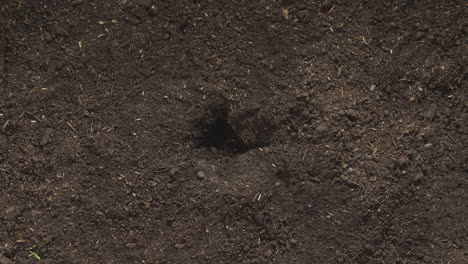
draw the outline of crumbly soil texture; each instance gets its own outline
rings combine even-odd
[[[220,0],[0,0],[0,263],[227,263],[332,263],[438,263],[463,264],[468,259],[467,128],[467,4],[459,0],[315,0]]]

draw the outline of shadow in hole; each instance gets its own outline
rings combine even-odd
[[[219,150],[224,151],[230,153],[238,154],[243,153],[249,150],[249,146],[242,141],[236,133],[233,128],[225,118],[219,118],[219,117],[208,124],[206,127],[204,135],[200,139],[199,147],[204,147],[209,148],[213,147]]]

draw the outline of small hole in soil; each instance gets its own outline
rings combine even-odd
[[[219,117],[212,121],[206,125],[204,134],[201,138],[199,142],[199,147],[203,147],[210,148],[214,147],[218,150],[225,151],[225,152],[238,154],[243,153],[249,150],[249,146],[242,141],[226,118]]]

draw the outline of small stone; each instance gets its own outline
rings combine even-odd
[[[424,115],[425,119],[429,120],[433,120],[435,117],[435,110],[433,109],[431,109],[427,111]]]
[[[127,22],[130,24],[135,26],[136,25],[140,24],[141,22],[138,18],[131,16],[129,18],[128,16]]]
[[[127,242],[126,247],[132,249],[136,247],[136,244],[134,243],[128,243]]]
[[[55,36],[58,37],[68,37],[70,34],[64,27],[58,26],[55,31]]]
[[[328,11],[332,8],[333,2],[330,0],[325,0],[324,2],[323,0],[321,7],[323,11]]]
[[[139,0],[138,2],[138,6],[139,5],[145,8],[150,8],[152,4],[152,0]]]
[[[18,207],[14,206],[10,206],[4,211],[3,218],[8,220],[13,219],[20,215],[21,213]]]
[[[84,3],[84,0],[75,0],[71,2],[71,4],[74,8],[75,7],[79,5]]]
[[[161,38],[164,40],[169,40],[170,38],[170,34],[168,33],[164,33]]]
[[[270,257],[272,254],[273,253],[271,249],[270,249],[266,251],[265,251],[264,255],[266,256],[264,257]]]
[[[57,63],[55,66],[56,71],[60,71],[64,69],[65,65],[62,61],[58,62]]]
[[[47,41],[45,42],[49,44],[50,43],[53,41],[53,37],[49,34],[46,34],[44,38],[45,41]]]
[[[150,15],[154,16],[158,14],[158,8],[154,5],[152,5],[149,9],[149,11],[148,11]]]
[[[408,165],[409,161],[407,157],[403,156],[399,157],[396,161],[396,165],[401,168],[406,167]]]
[[[425,176],[421,173],[418,173],[413,176],[413,181],[416,182],[421,182],[424,177]]]
[[[245,245],[243,248],[244,253],[245,252],[248,252],[250,250],[250,246],[249,245]]]
[[[6,136],[2,134],[0,134],[0,145],[5,144],[6,144],[8,140],[7,136]]]
[[[421,40],[424,36],[425,35],[423,31],[418,31],[415,35],[415,39],[417,40]]]
[[[32,163],[38,163],[42,160],[37,156],[32,156],[31,159]]]
[[[97,171],[95,167],[93,166],[88,166],[87,168],[89,173],[92,175],[94,175],[96,172]]]
[[[204,172],[203,171],[199,171],[197,174],[198,179],[202,180],[206,178],[206,176]]]
[[[53,131],[52,128],[47,128],[40,142],[40,146],[43,147],[48,143]]]
[[[196,167],[196,168],[200,170],[207,169],[209,166],[205,160],[199,160],[198,162],[197,160]]]
[[[312,20],[312,16],[309,14],[306,15],[306,16],[302,18],[302,22],[306,23],[310,23]]]
[[[33,209],[31,212],[32,215],[37,216],[35,215],[40,215],[42,212],[38,210]]]
[[[456,239],[455,241],[454,239],[454,242],[458,249],[460,249],[464,247],[463,243],[460,239]]]
[[[86,109],[90,112],[94,112],[95,108],[96,110],[96,105],[94,104],[90,104],[86,106]]]
[[[374,91],[376,87],[376,85],[372,84],[370,87],[370,91]]]
[[[299,11],[297,15],[299,19],[303,20],[308,14],[309,11],[307,10],[301,10],[303,11]]]
[[[45,183],[40,185],[37,187],[37,190],[42,191],[47,191],[49,187],[49,185]]]
[[[426,255],[426,256],[423,257],[423,261],[426,263],[431,263],[432,262],[430,257]]]
[[[328,131],[329,128],[328,127],[325,123],[322,123],[318,125],[315,130],[316,130],[316,132],[322,133]]]
[[[254,217],[254,219],[257,224],[262,225],[264,220],[264,215],[261,213],[257,213]]]
[[[359,112],[355,110],[350,109],[345,111],[345,115],[352,121],[357,121],[355,120],[359,119]]]
[[[299,99],[303,98],[307,98],[308,97],[308,93],[304,92],[298,94],[295,96]]]
[[[282,12],[284,18],[287,19],[289,18],[289,10],[287,9],[283,9]]]
[[[32,158],[31,156],[31,161],[34,163],[38,163],[42,160],[37,156],[33,156]]]
[[[365,244],[364,247],[365,250],[371,253],[375,252],[375,248],[370,244]]]
[[[430,148],[434,145],[431,143],[426,143],[428,144],[424,144],[423,147],[424,148]]]
[[[299,242],[295,239],[291,239],[290,241],[291,245],[295,245]]]
[[[169,171],[169,175],[172,176],[173,176],[177,173],[178,169],[177,168],[173,168]]]

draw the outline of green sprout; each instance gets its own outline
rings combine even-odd
[[[31,247],[34,248],[41,246],[45,246],[45,243],[37,243],[39,244],[35,244]]]
[[[35,252],[31,250],[27,252],[31,253],[30,254],[30,256],[32,256],[37,259],[40,260],[41,260],[41,257]],[[44,243],[36,243],[38,244],[34,244],[31,249],[39,248],[39,247],[47,245]]]
[[[41,260],[41,258],[38,254],[33,251],[29,251],[30,254],[36,258],[36,259]]]

